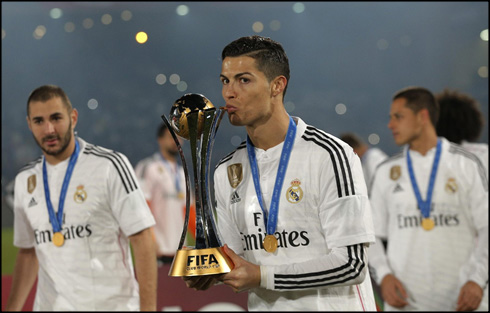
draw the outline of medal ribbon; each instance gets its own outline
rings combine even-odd
[[[268,218],[264,207],[262,194],[260,186],[259,173],[254,147],[249,137],[247,135],[247,150],[253,178],[255,188],[259,203],[263,213],[268,235],[273,235],[275,231],[277,223],[277,215],[280,197],[280,193],[283,183],[289,159],[292,149],[297,128],[292,117],[290,115],[290,121],[284,144],[282,150],[280,160],[273,192],[269,214],[269,218]]]
[[[429,185],[427,191],[426,201],[422,200],[420,192],[416,181],[409,152],[409,148],[407,148],[407,161],[408,169],[412,186],[416,196],[418,205],[421,211],[422,215],[426,218],[430,217],[431,203],[432,197],[435,180],[441,153],[441,141],[442,140],[438,139],[436,151],[434,159],[430,176]]]
[[[62,186],[57,213],[55,214],[51,201],[47,175],[46,162],[44,157],[43,164],[43,177],[44,187],[46,202],[50,219],[51,225],[52,223],[54,233],[61,231],[63,212],[64,203],[70,179],[79,154],[79,143],[75,138],[75,149],[70,158],[69,163],[67,168]]]

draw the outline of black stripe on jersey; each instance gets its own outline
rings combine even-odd
[[[87,144],[83,154],[90,154],[108,159],[112,162],[116,169],[122,181],[127,193],[129,193],[137,189],[137,185],[134,178],[131,174],[130,170],[128,169],[127,165],[122,158],[117,152],[113,151],[104,150],[100,147],[92,144]]]
[[[347,263],[339,267],[324,271],[298,274],[274,274],[274,288],[278,290],[295,289],[301,289],[322,287],[332,285],[337,285],[342,284],[351,280],[355,280],[361,273],[366,264],[364,260],[364,251],[363,244],[358,244],[347,247],[349,257]]]
[[[246,141],[243,141],[235,150],[228,154],[219,161],[215,168],[216,169],[222,164],[226,162],[231,159],[236,151],[241,149],[246,148]]]
[[[488,186],[488,181],[487,183],[488,177],[484,176],[485,170],[484,166],[480,160],[476,155],[469,151],[464,148],[463,147],[451,142],[450,144],[449,153],[458,154],[463,155],[463,156],[472,160],[477,163],[479,175],[480,177],[485,190],[487,190]]]
[[[311,141],[315,143],[326,150],[330,155],[332,162],[336,180],[338,194],[339,198],[343,196],[355,195],[355,190],[350,167],[344,148],[332,138],[322,131],[312,126],[308,125],[306,130],[302,138],[307,141]],[[343,189],[339,172],[342,174],[344,184]]]
[[[42,162],[42,156],[41,156],[35,160],[28,163],[23,166],[19,171],[19,173],[23,171],[25,171],[34,167],[39,163]]]

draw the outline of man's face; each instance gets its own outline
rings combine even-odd
[[[54,97],[45,102],[37,101],[31,101],[29,105],[29,115],[27,118],[28,125],[36,142],[43,151],[48,155],[55,156],[59,156],[63,154],[68,146],[72,137],[73,129],[76,124],[77,118],[77,113],[75,109],[69,114],[60,97]]]
[[[160,146],[160,148],[164,150],[170,154],[170,155],[177,156],[179,153],[178,147],[174,140],[172,135],[170,131],[166,130],[161,137],[158,138],[158,142]],[[182,138],[178,136],[177,137],[181,146],[182,146],[183,142]]]
[[[222,69],[220,77],[222,84],[222,95],[226,103],[226,107],[230,123],[236,126],[257,126],[266,121],[273,112],[273,108],[271,104],[272,93],[271,90],[271,85],[268,81],[264,73],[258,70],[254,59],[246,56],[241,56],[237,57],[226,57],[222,63]]]
[[[393,101],[391,106],[390,115],[390,120],[388,124],[388,128],[392,131],[395,143],[398,145],[403,145],[411,142],[415,139],[419,137],[422,132],[422,120],[420,112],[416,113],[412,110],[406,106],[407,99],[402,98],[398,98]]]

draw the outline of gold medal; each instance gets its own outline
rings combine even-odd
[[[428,231],[433,229],[435,225],[434,220],[430,218],[424,218],[422,221],[422,227],[426,230]]]
[[[64,243],[64,237],[62,233],[60,232],[55,232],[53,236],[53,242],[55,246],[59,247],[63,245]]]
[[[275,252],[278,246],[278,242],[275,236],[273,235],[267,235],[264,240],[263,242],[263,246],[266,251],[270,253],[271,253]]]

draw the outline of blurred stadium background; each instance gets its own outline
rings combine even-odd
[[[267,36],[282,43],[290,59],[291,77],[285,101],[288,113],[302,117],[305,121],[335,135],[348,131],[356,132],[367,142],[380,148],[390,155],[398,151],[387,128],[389,106],[394,92],[409,85],[420,85],[436,93],[450,87],[469,94],[478,100],[484,113],[488,117],[488,2],[180,2],[4,2],[2,9],[2,275],[11,273],[15,254],[12,244],[11,228],[13,221],[11,206],[12,182],[21,166],[41,155],[26,125],[26,99],[33,89],[44,84],[56,84],[64,88],[80,115],[76,131],[87,141],[123,152],[133,164],[157,150],[155,132],[163,114],[167,115],[173,102],[186,93],[203,93],[216,106],[223,106],[219,76],[221,66],[220,53],[225,45],[238,37],[256,34]],[[219,130],[212,156],[212,165],[246,138],[244,130],[230,125],[225,116]],[[488,143],[488,123],[479,141]]]

